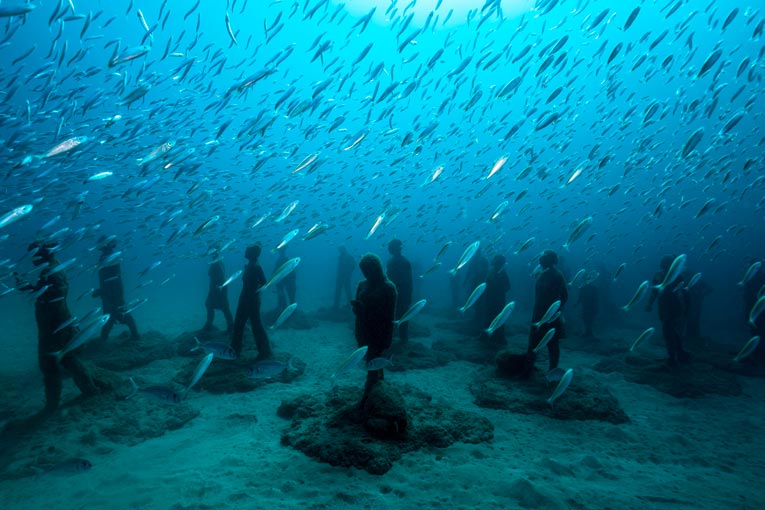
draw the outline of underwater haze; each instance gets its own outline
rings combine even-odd
[[[0,0],[0,329],[0,426],[0,503],[3,508],[246,508],[266,504],[275,508],[759,508],[763,494],[762,406],[763,370],[733,361],[762,317],[743,298],[742,285],[759,277],[765,245],[765,96],[765,5],[757,0]],[[370,251],[384,260],[395,237],[414,268],[414,300],[428,300],[417,320],[427,352],[439,351],[438,342],[470,343],[473,336],[456,309],[451,276],[465,250],[477,240],[484,256],[504,255],[511,285],[507,300],[518,303],[508,323],[508,350],[526,352],[540,253],[555,249],[572,297],[565,309],[571,348],[562,340],[562,366],[593,379],[583,392],[607,386],[626,421],[563,419],[553,407],[482,405],[476,376],[492,367],[497,348],[483,359],[452,352],[433,366],[407,365],[385,376],[406,397],[411,386],[491,424],[493,440],[462,439],[405,453],[384,475],[343,462],[322,463],[292,445],[279,405],[304,393],[323,396],[337,367],[356,348],[351,307],[344,298],[341,313],[332,312],[339,246],[358,259]],[[273,275],[284,257],[297,258],[297,313],[289,326],[268,331],[276,351],[290,352],[288,373],[299,365],[301,377],[232,391],[197,386],[156,430],[142,398],[111,399],[109,406],[139,406],[141,415],[110,413],[137,425],[131,434],[114,432],[121,424],[80,405],[75,384],[64,381],[66,408],[39,429],[17,436],[10,423],[41,408],[44,396],[36,342],[35,301],[18,281],[35,281],[41,273],[27,247],[35,241],[52,242],[68,279],[68,305],[76,319],[94,311],[102,240],[111,236],[116,239],[128,303],[145,340],[190,341],[204,324],[209,265],[218,255],[225,263],[229,298],[235,311],[246,247],[259,244],[266,279]],[[665,357],[660,318],[641,303],[623,310],[643,281],[652,281],[662,257],[683,255],[685,272],[709,289],[701,319],[704,341],[691,346],[694,376],[715,372],[697,393],[658,389],[627,351],[642,331],[655,326],[654,340],[645,339],[645,364]],[[143,384],[192,375],[202,353],[154,355],[140,369],[82,350],[81,359]],[[619,347],[573,348],[578,341],[580,272],[600,286],[599,336]],[[272,325],[281,311],[275,292],[263,291],[264,324]],[[684,387],[683,375],[661,375],[671,388]],[[342,383],[361,389],[364,374],[353,373]],[[459,305],[467,300],[474,286],[459,283]],[[118,324],[109,343],[117,353],[123,328]]]

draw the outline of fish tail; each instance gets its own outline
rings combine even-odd
[[[131,384],[131,393],[125,397],[125,400],[129,399],[135,395],[139,390],[139,388],[132,377],[129,377],[129,381]]]
[[[399,326],[401,322],[400,320],[394,320],[393,323],[395,326]]]
[[[628,312],[630,308],[629,307],[628,305],[625,305],[621,307],[622,310],[626,312]]]
[[[449,270],[448,272],[452,275],[456,275],[456,269],[452,268],[454,269]]]

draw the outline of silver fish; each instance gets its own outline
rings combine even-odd
[[[564,374],[560,380],[557,386],[550,397],[547,399],[547,403],[553,406],[554,402],[564,393],[570,384],[572,380],[573,376],[573,369],[569,368]]]
[[[468,298],[466,304],[459,308],[459,312],[463,313],[473,305],[480,297],[484,292],[486,287],[486,283],[481,283],[475,288]]]

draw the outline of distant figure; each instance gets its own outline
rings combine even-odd
[[[53,254],[58,244],[34,242],[27,249],[33,253],[32,263],[38,267],[48,264],[41,272],[37,283],[33,285],[22,281],[16,275],[18,290],[37,293],[43,291],[35,299],[35,315],[38,331],[38,363],[44,379],[46,402],[41,415],[46,416],[56,410],[59,404],[62,390],[62,378],[61,367],[65,368],[83,395],[89,396],[99,392],[92,377],[73,351],[61,358],[60,365],[51,354],[64,348],[75,336],[77,329],[73,324],[56,331],[61,325],[71,320],[72,316],[67,305],[68,282],[63,270],[50,275],[50,271],[60,264]]]
[[[748,322],[750,313],[765,285],[765,273],[761,268],[751,279],[744,284],[744,320]],[[752,361],[765,365],[765,312],[756,319],[754,327],[749,323],[750,334],[760,336],[761,340],[755,352],[750,355]]]
[[[108,237],[102,236],[97,243],[101,252],[98,275],[99,279],[99,288],[93,291],[93,298],[101,297],[103,313],[107,313],[111,316],[101,330],[100,339],[103,343],[108,339],[109,333],[116,323],[124,324],[129,328],[131,340],[136,341],[140,338],[135,321],[131,314],[126,312],[124,292],[121,270],[121,265],[118,258],[110,257],[115,254],[117,245],[115,236]]]
[[[337,270],[333,309],[338,309],[340,306],[341,295],[344,291],[348,301],[353,300],[351,278],[356,266],[355,260],[343,245],[338,248],[339,252]]]
[[[294,269],[276,284],[276,290],[278,299],[277,310],[283,310],[289,305],[296,302],[296,272]],[[275,271],[289,260],[286,253],[286,247],[282,247],[279,251],[279,255],[276,262],[274,270]]]
[[[583,336],[589,338],[594,338],[593,327],[593,323],[599,312],[599,289],[596,285],[594,280],[588,278],[580,289],[577,304],[581,306],[581,316],[585,328]]]
[[[679,362],[690,360],[690,354],[683,349],[683,339],[685,327],[685,322],[688,306],[688,295],[684,288],[685,283],[681,275],[660,293],[657,289],[652,290],[646,310],[651,312],[654,304],[658,297],[658,312],[669,358],[667,363],[673,367]],[[675,258],[671,256],[666,256],[661,259],[660,270],[653,276],[653,285],[658,285],[662,283]]]
[[[489,260],[483,255],[480,246],[468,263],[465,268],[466,272],[463,282],[467,295],[470,295],[479,284],[486,282],[486,277],[489,270]],[[477,301],[473,304],[473,323],[476,328],[480,328],[483,324],[486,313],[485,300],[485,294],[479,297]]]
[[[258,291],[267,282],[262,268],[258,262],[261,251],[259,244],[246,248],[245,257],[248,261],[244,269],[242,280],[242,286],[235,317],[231,347],[236,352],[237,356],[241,355],[244,329],[249,319],[258,352],[258,360],[269,358],[272,354],[268,338],[262,323],[260,313],[261,297]]]
[[[368,361],[382,356],[385,350],[389,348],[392,342],[397,295],[396,288],[392,282],[387,279],[384,273],[381,260],[375,254],[365,254],[358,265],[365,279],[358,284],[355,300],[351,301],[352,308],[355,315],[355,337],[359,347],[368,346],[366,357]],[[363,404],[373,386],[379,381],[384,379],[383,369],[367,372],[367,378],[362,399]]]
[[[597,266],[597,276],[592,283],[597,287],[598,295],[598,313],[600,316],[599,324],[607,323],[613,325],[623,321],[620,307],[613,298],[613,292],[614,280],[612,274],[608,269],[605,264],[601,262]]]
[[[205,303],[207,314],[206,322],[202,330],[208,332],[213,329],[213,325],[215,310],[220,310],[224,315],[227,325],[227,332],[230,333],[233,331],[234,322],[230,308],[227,292],[227,287],[222,287],[226,280],[226,272],[220,249],[216,246],[213,250],[213,260],[210,264],[208,270],[209,283],[208,294]]]
[[[704,279],[699,279],[694,285],[687,290],[687,299],[688,303],[687,312],[687,318],[686,337],[692,345],[703,346],[706,340],[702,337],[701,326],[701,322],[703,311],[703,302],[712,292],[711,286],[707,284]],[[689,282],[691,277],[690,273],[686,273],[682,276],[685,282]]]
[[[488,327],[494,319],[504,308],[507,304],[506,294],[510,290],[511,286],[505,267],[506,260],[504,256],[500,255],[496,255],[492,260],[491,266],[486,277],[486,286],[484,294],[485,302],[485,306],[484,329]],[[489,340],[494,344],[500,345],[505,343],[505,328],[503,324],[490,335]]]
[[[411,263],[401,254],[402,248],[402,242],[397,239],[393,239],[388,246],[388,250],[392,257],[389,260],[387,264],[387,275],[390,280],[396,287],[397,295],[395,315],[395,319],[400,319],[410,307],[412,298],[413,282]],[[408,322],[404,322],[398,326],[399,339],[403,343],[408,342]]]
[[[538,260],[541,270],[535,285],[535,299],[532,316],[532,323],[536,323],[541,320],[552,304],[556,301],[560,301],[560,311],[564,307],[568,299],[568,292],[565,279],[562,273],[557,269],[558,257],[556,252],[552,250],[545,250]],[[565,324],[562,314],[558,318],[537,327],[532,325],[529,338],[528,355],[532,363],[537,358],[533,350],[551,328],[555,328],[555,333],[547,344],[547,348],[549,356],[549,369],[552,370],[558,367],[560,352],[559,340],[565,337]]]

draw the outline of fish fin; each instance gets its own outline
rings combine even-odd
[[[399,326],[401,322],[400,320],[394,320],[393,323],[395,326]]]

